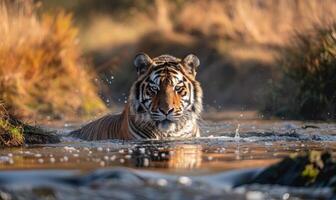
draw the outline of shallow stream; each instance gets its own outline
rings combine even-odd
[[[0,199],[104,199],[108,198],[119,199],[328,199],[333,198],[331,190],[325,189],[294,188],[281,186],[261,185],[250,185],[234,187],[248,181],[265,167],[277,162],[282,158],[292,153],[301,153],[311,150],[329,150],[336,158],[336,123],[317,123],[290,121],[245,120],[241,121],[233,120],[227,120],[219,122],[204,121],[202,127],[202,137],[198,139],[161,141],[152,140],[135,142],[128,142],[113,140],[89,142],[63,136],[61,144],[35,145],[18,148],[8,148],[0,151]],[[69,131],[65,128],[58,132],[64,135]]]

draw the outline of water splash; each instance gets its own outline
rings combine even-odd
[[[240,124],[238,124],[236,129],[235,132],[235,137],[234,135],[235,140],[239,140],[238,141],[240,140],[240,136],[239,132]]]

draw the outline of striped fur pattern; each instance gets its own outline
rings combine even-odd
[[[153,139],[176,138],[186,138],[199,136],[199,130],[198,121],[202,108],[202,90],[199,83],[196,79],[196,71],[199,65],[199,61],[197,57],[191,54],[182,59],[177,58],[169,55],[164,55],[151,59],[148,55],[141,53],[136,56],[134,63],[138,73],[138,77],[130,89],[129,102],[122,113],[118,115],[108,115],[90,123],[79,129],[72,132],[71,135],[77,137],[87,140],[116,139]]]

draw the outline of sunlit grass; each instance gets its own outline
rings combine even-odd
[[[8,1],[3,1],[0,5],[0,33],[1,37],[0,44],[0,99],[3,101],[10,112],[22,116],[34,116],[38,115],[56,117],[61,118],[65,115],[92,114],[100,110],[104,109],[104,105],[96,94],[96,90],[91,81],[93,73],[88,71],[87,67],[84,61],[82,60],[77,38],[78,30],[73,24],[72,19],[72,15],[61,11],[55,14],[43,14],[39,17],[36,13],[36,9],[32,3],[25,4]]]

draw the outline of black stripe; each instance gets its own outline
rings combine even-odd
[[[132,120],[129,124],[130,127],[133,132],[133,134],[135,134],[139,136],[144,139],[146,139],[146,137],[145,137],[140,133],[139,135],[139,133],[135,127],[134,126]]]
[[[142,84],[140,89],[141,93],[140,92],[141,96],[142,101],[144,97],[143,93],[144,95],[145,88],[145,84]]]
[[[146,129],[144,130],[145,129],[139,130],[135,125],[135,123],[134,125],[132,120],[131,123],[129,123],[131,126],[132,131],[133,129],[134,134],[136,134],[141,137],[144,138],[155,138],[155,134],[152,134],[151,130]]]

